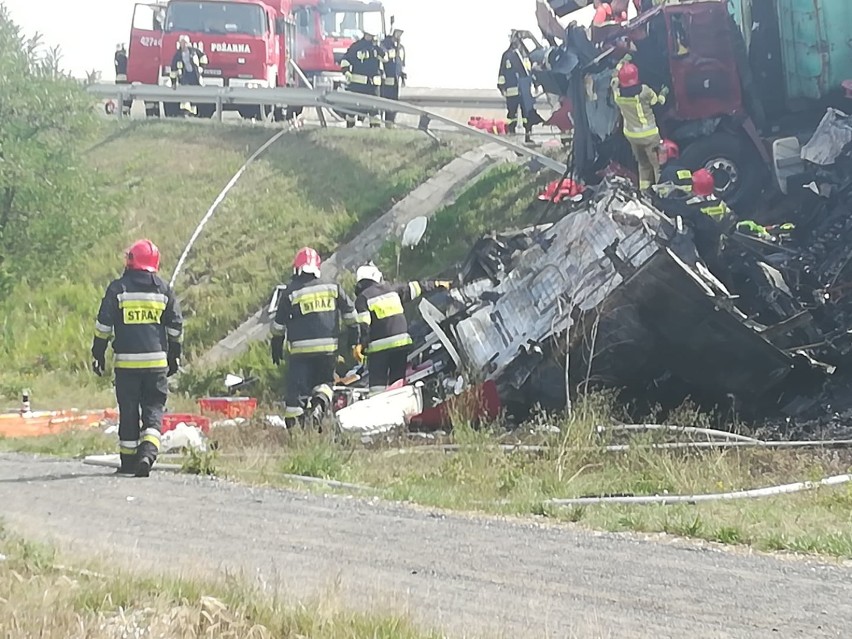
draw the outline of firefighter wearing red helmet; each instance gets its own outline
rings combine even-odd
[[[167,283],[158,276],[160,252],[154,243],[147,239],[137,241],[127,250],[124,274],[109,285],[101,302],[95,325],[95,333],[92,346],[93,370],[100,377],[104,372],[107,346],[111,340],[114,354],[115,390],[119,411],[120,468],[118,473],[147,477],[158,455],[162,422],[168,391],[167,377],[175,374],[179,368],[183,330],[183,320],[178,300]]]
[[[325,397],[331,404],[334,373],[339,341],[341,319],[349,329],[349,342],[355,345],[358,340],[356,318],[353,302],[338,284],[321,278],[321,259],[317,251],[305,246],[297,252],[293,262],[293,274],[291,280],[281,291],[272,327],[271,355],[275,365],[283,362],[285,350],[289,353],[287,377],[285,389],[285,419],[290,427],[305,413],[300,398],[311,393]]]
[[[614,98],[623,118],[623,132],[630,145],[638,165],[640,190],[646,190],[660,180],[659,151],[661,140],[653,107],[665,104],[667,93],[665,89],[659,94],[648,86],[641,83],[638,67],[627,56],[617,67],[612,83]]]
[[[692,192],[692,184],[693,178],[692,173],[680,160],[680,148],[673,140],[663,139],[659,151],[661,169],[659,183],[655,189],[658,194],[664,197],[677,196],[684,197]]]

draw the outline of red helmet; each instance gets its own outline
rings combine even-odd
[[[320,275],[321,259],[317,251],[309,247],[304,247],[297,252],[293,262],[294,274],[310,273],[317,277],[321,276]]]
[[[635,64],[630,63],[626,63],[618,70],[618,80],[620,87],[625,88],[635,87],[640,84],[639,69]]]
[[[715,190],[715,181],[712,173],[706,169],[700,169],[693,172],[692,177],[692,191],[694,196],[708,196],[713,194]]]
[[[159,270],[160,260],[160,252],[157,246],[149,240],[143,239],[136,242],[126,250],[126,267],[128,270],[143,271],[154,273]]]
[[[679,146],[673,141],[669,139],[663,139],[661,143],[661,149],[666,157],[666,161],[679,158],[680,154]]]

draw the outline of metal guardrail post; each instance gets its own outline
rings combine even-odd
[[[216,118],[220,123],[223,122],[223,102],[222,95],[218,93],[216,100]]]

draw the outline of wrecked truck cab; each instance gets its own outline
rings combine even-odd
[[[504,267],[486,270],[449,293],[451,300],[440,310],[429,302],[422,303],[433,329],[429,336],[433,358],[442,359],[447,380],[463,373],[470,388],[481,388],[481,383],[493,383],[502,405],[519,416],[537,405],[550,410],[564,409],[567,397],[595,385],[627,389],[647,397],[681,400],[689,396],[722,404],[745,396],[752,405],[775,405],[780,389],[797,364],[796,349],[783,350],[777,346],[793,327],[763,325],[739,309],[738,300],[699,258],[694,245],[678,220],[671,219],[637,194],[625,180],[609,179],[593,190],[593,195],[554,224],[531,233],[532,244],[518,251],[510,250],[504,237],[495,260]],[[445,396],[426,398],[424,405],[440,406]],[[782,321],[789,322],[789,314],[807,311],[792,306]]]

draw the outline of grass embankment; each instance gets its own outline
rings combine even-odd
[[[107,234],[63,276],[33,287],[23,280],[1,304],[3,342],[0,346],[0,399],[15,400],[24,386],[32,389],[37,406],[83,406],[111,404],[107,381],[94,381],[88,371],[91,326],[104,286],[122,270],[122,250],[139,235],[152,238],[163,251],[163,275],[169,277],[190,234],[217,194],[249,155],[272,134],[267,128],[224,128],[173,123],[104,124],[104,138],[87,156],[102,188],[116,196],[123,228]],[[176,287],[183,300],[187,321],[186,348],[188,357],[209,347],[261,306],[276,283],[289,276],[289,262],[297,248],[308,243],[327,254],[473,143],[450,137],[444,146],[436,146],[424,136],[411,132],[316,130],[287,134],[249,169],[218,210],[194,250]]]
[[[114,639],[120,637],[157,637],[163,639],[297,639],[307,637],[314,639],[423,639],[440,636],[420,633],[406,620],[397,616],[369,615],[348,611],[330,595],[322,601],[307,605],[291,604],[257,591],[235,577],[219,582],[197,579],[150,575],[140,576],[95,563],[83,564],[78,560],[64,566],[52,548],[17,538],[0,531],[0,585],[0,637],[62,639],[81,636],[90,639]]]

